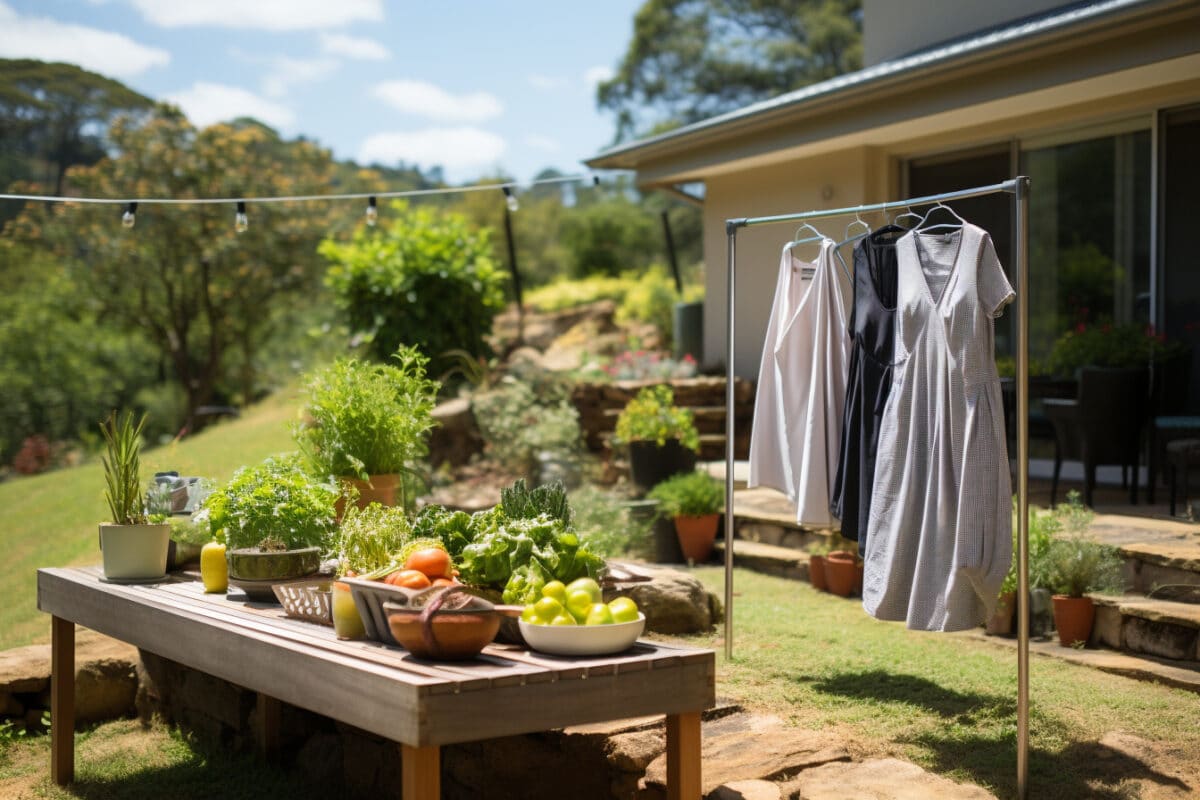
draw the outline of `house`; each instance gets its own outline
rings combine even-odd
[[[1200,254],[1193,241],[1200,210],[1195,188],[1200,185],[1200,3],[1195,0],[1106,0],[1066,3],[1049,0],[864,0],[864,69],[653,137],[612,146],[587,162],[592,168],[633,169],[641,186],[672,188],[703,182],[704,249],[707,267],[704,355],[707,363],[725,362],[726,219],[841,207],[995,183],[1021,173],[1030,176],[1031,357],[1044,360],[1060,334],[1081,324],[1144,323],[1192,345],[1189,410],[1200,413]],[[747,228],[738,234],[736,373],[756,377],[781,246],[793,236],[792,225]],[[1011,199],[1002,195],[960,202],[954,210],[992,232],[1002,262],[1010,264],[1012,253]],[[822,232],[839,240],[850,218],[821,221]],[[1012,352],[1011,322],[997,327],[998,348]]]

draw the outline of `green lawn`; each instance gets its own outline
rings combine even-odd
[[[98,523],[106,519],[101,466],[98,459],[84,465],[26,478],[14,478],[0,484],[0,508],[4,509],[3,538],[10,554],[0,565],[0,585],[6,587],[0,607],[0,650],[49,639],[49,619],[36,610],[36,569],[40,567],[95,563],[99,562]],[[225,481],[236,468],[277,452],[294,449],[289,426],[296,417],[298,401],[294,391],[285,391],[246,411],[239,419],[218,424],[193,437],[143,453],[143,473],[146,480],[157,470],[176,469],[182,474],[202,475]]]
[[[737,570],[734,581],[734,660],[719,659],[717,694],[784,717],[797,726],[829,731],[865,753],[892,753],[959,780],[969,780],[988,787],[1002,797],[1015,797],[1016,651],[953,635],[907,631],[902,624],[878,622],[865,614],[858,602],[816,592],[807,584]],[[1129,798],[1141,796],[1128,781],[1142,779],[1187,797],[1187,791],[1161,772],[1190,776],[1191,791],[1200,791],[1200,754],[1196,749],[1200,696],[1045,658],[1031,658],[1031,722],[1030,797]],[[1114,730],[1145,740],[1145,759],[1133,758],[1098,744],[1101,737]],[[710,589],[722,593],[723,571],[708,566],[695,571]],[[724,651],[720,628],[714,635],[690,639]]]

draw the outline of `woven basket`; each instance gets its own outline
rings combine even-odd
[[[322,625],[332,626],[330,578],[321,579],[302,583],[278,584],[271,587],[287,616]]]

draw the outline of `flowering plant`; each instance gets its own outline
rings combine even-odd
[[[620,445],[636,441],[653,441],[662,447],[671,439],[677,439],[684,448],[699,452],[699,434],[694,424],[692,411],[674,406],[673,390],[668,386],[661,384],[643,388],[624,408],[618,418],[616,426],[616,440]]]
[[[1110,324],[1090,325],[1081,322],[1061,336],[1054,344],[1049,360],[1052,371],[1060,375],[1072,375],[1078,369],[1085,366],[1112,367],[1126,367],[1149,366],[1152,362],[1170,359],[1185,351],[1186,345],[1177,341],[1168,341],[1164,334],[1155,331],[1153,327],[1134,323],[1115,325]]]

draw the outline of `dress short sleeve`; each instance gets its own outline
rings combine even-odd
[[[1015,298],[1015,292],[1010,284],[998,259],[990,235],[984,235],[981,251],[981,260],[978,273],[978,290],[981,306],[990,316],[997,318],[1002,315],[1005,306]]]

